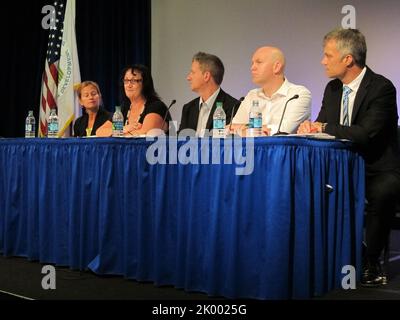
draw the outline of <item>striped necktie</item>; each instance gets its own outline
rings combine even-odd
[[[343,117],[342,116],[344,126],[349,126],[350,124],[348,108],[349,106],[349,94],[350,94],[352,90],[347,86],[343,86],[343,107],[342,111]]]

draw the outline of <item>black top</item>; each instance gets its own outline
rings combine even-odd
[[[158,100],[159,101],[154,101],[148,104],[146,103],[143,111],[139,118],[139,123],[143,124],[144,118],[145,118],[147,114],[154,113],[158,114],[164,119],[165,115],[167,117],[165,118],[167,123],[171,120],[171,116],[170,115],[167,107],[163,102]]]
[[[84,114],[75,121],[74,128],[74,136],[77,137],[82,137],[87,135],[86,133],[86,129],[88,125],[88,115],[85,111]],[[97,113],[96,116],[95,120],[91,133],[91,135],[95,135],[98,128],[103,125],[106,121],[110,120],[111,122],[112,115],[104,109],[100,108]]]
[[[143,124],[144,119],[147,115],[151,113],[155,113],[159,115],[164,119],[166,116],[165,120],[168,124],[171,119],[171,117],[167,107],[163,102],[159,100],[156,100],[151,102],[146,102],[145,105],[144,109],[139,118],[138,122],[142,124]],[[129,109],[130,108],[126,108],[123,112],[124,119],[124,123],[126,122]]]

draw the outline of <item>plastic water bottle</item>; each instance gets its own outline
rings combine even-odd
[[[261,110],[259,106],[259,101],[257,100],[253,100],[252,102],[252,106],[250,110],[249,117],[249,136],[252,137],[257,137],[261,136],[262,132],[262,114]]]
[[[35,138],[36,124],[35,117],[34,119],[33,111],[29,111],[25,123],[25,138]]]
[[[124,120],[123,115],[121,111],[121,107],[120,106],[116,106],[115,109],[115,111],[112,118],[112,136],[115,137],[123,137],[123,126]]]
[[[51,109],[48,121],[48,138],[58,138],[59,128],[59,120],[55,109]]]
[[[226,135],[225,127],[226,121],[226,115],[223,109],[223,105],[222,102],[217,102],[216,105],[216,109],[213,115],[213,137],[216,138],[224,138]]]

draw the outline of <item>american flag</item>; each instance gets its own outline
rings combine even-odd
[[[55,21],[51,20],[53,24],[50,28],[45,66],[42,78],[42,85],[40,115],[39,136],[43,137],[47,136],[47,121],[51,109],[56,109],[59,119],[59,136],[68,135],[69,131],[69,127],[75,116],[79,116],[79,107],[76,107],[77,101],[73,88],[80,80],[79,64],[77,54],[75,34],[75,0],[57,0],[53,5],[55,12]]]

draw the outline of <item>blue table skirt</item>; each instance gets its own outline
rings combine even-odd
[[[211,295],[239,298],[273,299],[306,298],[340,287],[343,276],[341,272],[344,265],[353,265],[360,275],[364,201],[364,162],[349,143],[286,137],[257,138],[254,143],[254,171],[249,175],[237,175],[237,164],[149,164],[145,153],[153,142],[142,139],[14,139],[0,140],[0,250],[5,256],[22,256],[45,263],[52,263],[77,269],[91,269],[99,274],[114,274],[141,281],[152,281],[157,285],[172,285],[190,291],[201,291]],[[211,140],[177,142],[177,150],[191,145],[200,151],[207,143],[210,154],[218,148],[222,160],[225,148],[216,146],[212,147]],[[166,148],[167,160],[171,149]]]

